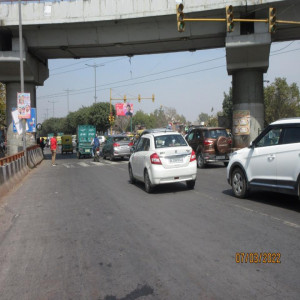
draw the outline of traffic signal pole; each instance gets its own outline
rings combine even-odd
[[[141,98],[140,93],[136,99],[136,97],[132,98],[127,98],[127,97],[125,94],[123,98],[112,98],[111,91],[112,93],[112,89],[110,89],[110,114],[108,118],[109,118],[110,126],[111,124],[110,130],[111,136],[112,134],[112,124],[114,121],[114,117],[112,113],[112,101],[116,100],[119,101],[124,101],[125,104],[127,100],[138,100],[138,102],[142,102],[140,101],[143,100],[151,99],[153,103],[155,100],[155,96],[156,95],[152,94],[152,97],[142,97]],[[131,126],[131,133],[132,131],[132,115],[131,118],[131,123],[130,128]]]

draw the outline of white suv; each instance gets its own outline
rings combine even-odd
[[[277,121],[271,124],[252,142],[248,148],[244,148],[233,153],[230,159],[227,169],[227,178],[228,182],[232,187],[233,192],[236,197],[241,198],[246,197],[249,190],[262,190],[273,191],[286,194],[295,195],[300,199],[300,118],[290,118]]]
[[[195,185],[197,171],[196,156],[193,150],[182,136],[182,135],[176,132],[164,131],[166,132],[155,132],[142,135],[137,144],[133,148],[128,165],[130,182],[133,183],[137,180],[144,182],[146,192],[150,193],[155,185],[177,182],[186,182],[188,188],[193,189]]]

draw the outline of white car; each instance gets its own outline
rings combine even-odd
[[[156,185],[178,182],[186,182],[188,188],[193,189],[195,185],[197,171],[196,156],[194,152],[184,139],[180,133],[167,131],[165,132],[155,132],[146,134],[141,137],[136,145],[133,149],[128,165],[130,181],[132,184],[137,180],[144,182],[146,192],[150,193]]]
[[[295,195],[300,199],[300,118],[291,118],[279,120],[271,124],[251,143],[249,147],[237,151],[232,154],[227,168],[227,179],[232,188],[234,195],[239,198],[243,198],[247,196],[248,191],[253,190],[260,190],[273,191],[286,194]]]

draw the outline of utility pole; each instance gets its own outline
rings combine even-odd
[[[54,117],[54,104],[60,101],[48,101],[48,102],[53,104],[53,119]]]
[[[63,90],[67,92],[67,111],[69,115],[69,92],[74,91],[70,89],[65,89],[67,90]]]
[[[94,100],[95,104],[97,99],[96,92],[96,68],[99,67],[104,66],[104,64],[98,64],[98,66],[95,62],[94,65],[84,64],[89,67],[93,67],[94,69],[94,81],[95,79],[94,88],[94,99],[95,101]]]
[[[46,108],[46,113],[47,111],[46,115],[46,119],[48,119],[48,110],[50,109]]]

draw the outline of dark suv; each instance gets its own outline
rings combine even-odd
[[[232,140],[225,128],[217,127],[199,127],[191,130],[186,138],[189,145],[192,147],[196,154],[197,160],[197,164],[198,168],[204,168],[207,163],[223,162],[226,167],[229,161],[229,155],[231,151]]]

